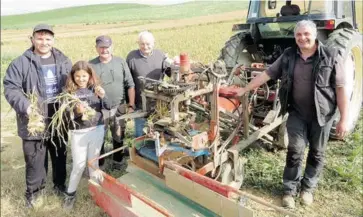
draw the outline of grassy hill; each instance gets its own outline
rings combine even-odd
[[[202,1],[204,2],[194,2],[174,5],[160,6],[156,6],[136,4],[108,4],[84,6],[65,8],[21,15],[17,15],[1,16],[1,29],[11,29],[32,27],[38,23],[45,22],[53,25],[81,23],[85,24],[108,23],[112,23],[124,21],[141,21],[150,22],[150,20],[162,20],[186,18],[221,13],[244,9],[247,9],[248,5],[247,1],[215,2]]]

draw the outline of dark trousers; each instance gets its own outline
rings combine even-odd
[[[102,111],[104,119],[105,125],[105,129],[106,131],[105,136],[106,138],[108,128],[110,128],[112,136],[113,150],[114,150],[123,146],[123,140],[125,137],[126,122],[123,120],[117,121],[116,118],[126,113],[126,105],[122,104],[110,110],[104,110]],[[117,162],[121,162],[123,158],[123,151],[120,151],[113,154],[113,160]],[[105,138],[104,141],[102,145],[100,155],[104,154],[104,150]],[[99,164],[101,167],[104,163],[104,158],[103,158],[99,160]]]
[[[32,195],[37,193],[37,192],[45,187],[46,179],[46,170],[45,161],[47,153],[47,150],[45,146],[42,141],[38,140],[23,140],[23,150],[26,166],[26,191],[25,195],[29,200]]]
[[[298,186],[301,184],[301,190],[311,192],[316,188],[320,174],[324,165],[324,155],[325,153],[330,131],[332,126],[333,120],[329,121],[326,125],[322,126],[319,125],[317,120],[315,119],[309,122],[302,119],[298,116],[296,112],[290,112],[287,123],[287,128],[289,141],[286,159],[286,164],[284,170],[283,178],[284,194],[291,195],[296,195]],[[304,175],[302,177],[302,163],[304,156],[304,151],[308,143],[309,145],[309,149],[306,164]]]
[[[66,155],[67,157],[66,147],[68,139],[68,129],[62,128],[53,130],[53,136],[48,139],[44,140],[44,143],[48,149],[51,160],[52,170],[52,176],[54,187],[59,188],[59,190],[65,190],[65,183],[67,174],[66,173]],[[58,104],[48,104],[48,111],[49,117],[52,117],[54,113],[58,110],[59,106]],[[48,155],[46,155],[46,162],[45,166],[47,172],[48,170]],[[69,122],[68,116],[64,116],[63,118],[65,122]]]
[[[57,138],[53,138],[54,144],[52,143],[50,139],[44,140],[23,140],[23,150],[26,166],[26,191],[25,195],[28,199],[34,194],[41,190],[45,187],[47,171],[48,171],[48,156],[47,152],[49,151],[52,163],[52,171],[54,187],[61,189],[65,189],[66,171],[66,147],[64,143]]]
[[[66,144],[59,138],[54,138],[53,141],[47,140],[45,142],[46,145],[51,159],[52,171],[52,178],[54,185],[54,187],[57,187],[61,189],[61,190],[65,190],[65,183],[67,175],[66,170],[66,159],[67,155],[66,148]],[[46,171],[48,171],[48,155],[46,155],[46,167]]]

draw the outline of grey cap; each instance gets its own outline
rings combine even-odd
[[[106,35],[100,35],[102,36],[98,36],[96,39],[96,46],[101,47],[110,47],[112,45],[112,41],[110,37]]]
[[[47,31],[53,34],[54,35],[53,29],[50,25],[46,24],[39,24],[35,26],[33,30],[33,35],[35,32],[42,31]]]

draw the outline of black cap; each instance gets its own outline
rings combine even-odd
[[[112,41],[110,37],[106,35],[100,35],[102,36],[98,36],[96,39],[96,46],[101,47],[110,47],[112,45]]]
[[[54,35],[53,29],[50,25],[46,24],[39,24],[35,26],[33,30],[33,35],[35,32],[42,31],[47,31]]]

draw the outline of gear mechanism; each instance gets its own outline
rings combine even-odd
[[[189,83],[191,84],[183,83],[177,83],[176,85],[180,86],[178,87],[180,88],[162,88],[161,91],[166,94],[171,95],[175,95],[180,94],[188,90],[192,90],[196,88],[197,86],[197,84],[195,83]]]

